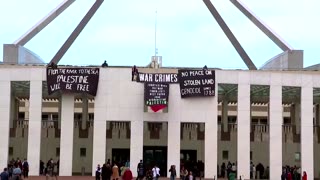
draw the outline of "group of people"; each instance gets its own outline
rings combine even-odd
[[[300,180],[301,178],[301,169],[299,167],[295,166],[291,167],[287,165],[288,166],[284,166],[283,169],[281,177],[281,180]],[[302,175],[302,180],[307,180],[307,174],[305,170]]]
[[[29,164],[27,160],[25,158],[22,162],[18,157],[16,160],[14,159],[11,160],[6,168],[4,168],[2,173],[0,174],[1,180],[10,180],[8,179],[15,180],[19,180],[23,177],[22,176],[25,178],[28,178],[29,168]]]
[[[120,180],[120,175],[122,180],[132,180],[133,178],[132,172],[131,171],[129,167],[130,165],[128,161],[127,162],[123,164],[119,163],[121,165],[119,169],[118,165],[115,163],[114,162],[112,166],[109,158],[107,162],[108,163],[103,164],[102,168],[98,163],[95,173],[96,180]]]
[[[144,180],[142,179],[146,178],[146,180],[158,180],[160,176],[160,169],[156,164],[152,167],[154,168],[146,168],[142,160],[141,159],[137,166],[137,180]],[[176,175],[175,168],[175,166],[171,166],[169,172],[171,172],[171,176],[172,176],[171,180],[175,180],[174,179]]]
[[[39,170],[40,175],[51,176],[58,176],[59,172],[59,161],[58,159],[55,163],[54,161],[51,157],[46,164],[41,160],[40,161],[40,165]]]
[[[11,160],[6,168],[4,168],[2,173],[0,175],[0,179],[3,180],[14,180],[27,179],[29,175],[29,164],[26,158],[22,162],[18,157],[16,160],[14,159]],[[40,165],[39,170],[40,175],[53,176],[57,176],[59,172],[59,160],[56,162],[54,162],[52,158],[45,164],[43,161],[40,160]]]
[[[180,174],[181,174],[185,175],[180,177],[183,178],[185,178],[184,177],[189,180],[189,179],[187,178],[192,177],[191,179],[198,177],[201,179],[203,176],[204,178],[204,162],[200,160],[196,161],[189,161],[181,162],[180,164],[181,170]]]

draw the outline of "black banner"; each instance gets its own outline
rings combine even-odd
[[[72,92],[77,93],[87,93],[94,96],[96,95],[99,79],[99,68],[56,68],[52,69],[48,68],[47,71],[47,83],[48,93],[49,95],[59,90]]]
[[[145,83],[145,97],[145,105],[149,106],[156,105],[166,105],[168,104],[169,90],[169,84],[165,83]]]
[[[178,75],[180,87],[180,93],[182,98],[188,97],[201,96],[215,96],[215,71],[209,70],[178,70]]]
[[[145,82],[162,83],[178,83],[178,75],[175,73],[139,73],[137,78],[137,82]]]

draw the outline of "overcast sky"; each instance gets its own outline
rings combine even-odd
[[[143,66],[148,64],[154,52],[155,11],[157,10],[157,44],[159,55],[163,56],[163,66],[203,67],[203,66],[233,69],[247,69],[245,65],[210,13],[202,0],[105,0],[101,7],[69,50],[58,64],[83,65],[99,65],[105,60],[111,65],[135,65]],[[242,0],[253,12],[295,49],[304,49],[304,66],[320,63],[320,42],[320,0]],[[59,4],[63,0],[0,0],[0,44],[11,44]],[[282,52],[279,48],[252,24],[239,10],[235,8],[229,0],[210,0],[216,7],[257,67],[261,67],[269,59]],[[49,62],[94,2],[93,0],[77,0],[71,6],[25,46],[39,55],[45,62]],[[3,55],[1,50],[0,54],[1,60]]]

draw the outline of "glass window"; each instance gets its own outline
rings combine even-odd
[[[86,157],[86,148],[80,148],[80,157]]]
[[[226,151],[222,151],[222,156],[223,160],[228,160],[228,151],[224,150]]]
[[[295,155],[295,161],[300,161],[300,152],[296,152]]]
[[[56,157],[59,157],[60,155],[60,147],[57,147],[56,150]]]

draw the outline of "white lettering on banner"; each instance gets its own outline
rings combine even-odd
[[[200,80],[185,80],[184,82],[184,86],[195,85],[193,86],[200,85],[201,84]]]
[[[99,79],[99,68],[68,68],[54,69],[48,68],[47,71],[47,78],[48,94],[51,94],[58,90],[62,90],[62,91],[66,90],[70,92],[76,92],[74,93],[83,92],[93,95],[95,97]]]
[[[202,83],[203,85],[212,84],[213,85],[214,84],[214,80],[212,79],[202,79]]]
[[[84,91],[89,92],[89,85],[87,85],[77,84],[77,90],[80,91]]]
[[[72,84],[66,84],[66,89],[71,90],[72,90]]]
[[[51,91],[60,90],[60,83],[55,84],[51,85],[50,86]]]
[[[49,69],[48,71],[48,75],[54,75],[59,73],[59,70],[57,69]]]
[[[185,89],[181,89],[181,93],[182,95],[191,94],[197,94],[201,93],[201,92],[200,88],[187,88]]]
[[[178,70],[180,87],[180,91],[181,95],[182,98],[186,97],[205,96],[214,96],[215,94],[215,72],[210,70]]]
[[[202,70],[198,70],[200,71],[190,71],[190,76],[203,76],[204,74]]]
[[[178,75],[173,73],[170,74],[170,73],[159,74],[155,73],[139,73],[138,78],[138,82],[149,82],[166,83],[178,83]]]
[[[88,82],[88,76],[72,76],[58,75],[57,78],[57,82],[72,83],[83,83],[87,84]]]

